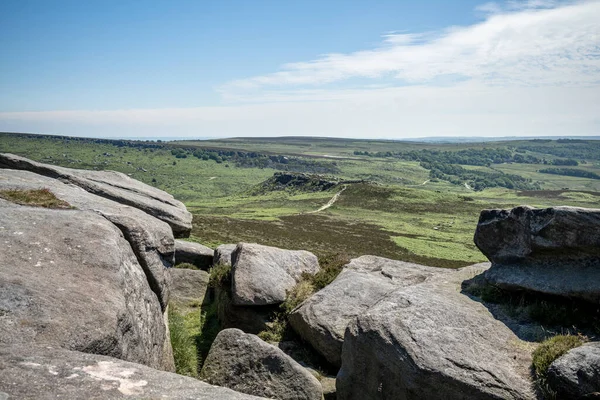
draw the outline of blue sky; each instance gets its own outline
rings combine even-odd
[[[466,1],[322,1],[222,1],[4,0],[0,4],[0,130],[91,136],[178,136],[203,137],[295,135],[392,138],[434,136],[600,135],[600,1],[531,0],[498,2]]]

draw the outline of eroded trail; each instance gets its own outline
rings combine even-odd
[[[343,185],[345,186],[338,192],[324,205],[317,210],[311,211],[306,213],[317,213],[325,210],[331,207],[337,201],[339,197],[342,193],[347,187],[347,185]]]

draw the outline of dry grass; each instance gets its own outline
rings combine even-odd
[[[70,209],[74,208],[68,203],[59,199],[48,189],[40,189],[22,190],[16,189],[14,190],[0,190],[0,198],[4,199],[17,204],[54,209]]]

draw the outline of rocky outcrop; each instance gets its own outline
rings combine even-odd
[[[319,270],[318,258],[311,252],[287,250],[255,244],[245,243],[239,243],[232,254],[232,296],[234,305],[255,306],[278,304],[285,300],[287,291],[293,288],[300,279],[303,273],[314,274]]]
[[[573,349],[568,352],[553,362],[548,371],[547,378],[549,386],[557,393],[557,398],[568,400],[576,400],[596,392],[600,392],[600,342],[592,342]]]
[[[175,240],[175,264],[185,263],[189,263],[194,265],[203,270],[207,270],[211,267],[213,263],[214,251],[208,247],[201,244],[182,240]]]
[[[215,288],[214,292],[217,309],[217,315],[221,328],[225,329],[230,328],[236,328],[248,333],[257,334],[268,329],[271,322],[273,322],[277,312],[280,311],[278,305],[264,306],[237,306],[233,304],[230,290],[222,288]]]
[[[188,237],[191,230],[192,217],[183,204],[165,192],[131,178],[124,174],[113,171],[94,171],[71,169],[40,163],[18,156],[4,153],[0,155],[0,168],[32,171],[34,173],[56,179],[76,185],[91,193],[141,210],[148,214],[169,224],[176,237]]]
[[[575,298],[600,303],[600,210],[569,207],[558,207],[541,209],[523,206],[508,210],[486,210],[482,211],[474,238],[475,243],[492,263],[492,267],[486,274],[486,279],[491,283],[507,290],[523,290]]]
[[[171,302],[177,305],[188,305],[195,302],[195,306],[199,306],[208,301],[207,294],[208,290],[209,276],[208,272],[200,270],[184,269],[172,268],[170,272],[172,279]]]
[[[227,329],[220,332],[212,345],[203,367],[201,376],[209,383],[230,388],[240,392],[277,399],[288,400],[320,400],[322,396],[322,390],[320,382],[300,365],[278,348],[263,341],[255,335],[247,334],[237,329]]]
[[[44,346],[36,347],[26,346],[0,346],[0,399],[41,400],[60,398],[66,400],[95,399],[153,399],[166,398],[176,400],[257,400],[261,398],[236,392],[227,388],[217,387],[195,379],[104,356],[89,354]]]
[[[232,265],[232,254],[235,249],[237,245],[235,244],[225,244],[218,246],[215,250],[214,254],[213,263],[215,265],[219,264],[223,264]]]
[[[436,274],[444,274],[446,270],[373,256],[363,256],[353,260],[348,264],[333,282],[312,296],[290,314],[289,319],[291,325],[296,332],[331,363],[337,367],[341,366],[342,347],[346,328],[351,321],[374,305],[396,288],[421,283]]]
[[[535,399],[529,378],[530,357],[531,347],[521,341],[504,325],[495,319],[483,305],[472,300],[459,292],[461,282],[476,275],[481,269],[468,268],[434,277],[422,283],[397,289],[356,318],[346,330],[342,354],[342,367],[337,377],[337,399],[406,399],[451,400],[479,399]]]
[[[21,206],[0,200],[0,242],[4,244],[0,256],[0,346],[12,346],[34,344],[53,346],[90,353],[107,355],[157,368],[173,369],[173,361],[163,356],[164,347],[168,338],[158,297],[153,292],[130,244],[119,229],[107,219],[95,212],[78,210],[54,210]]]
[[[35,174],[28,171],[3,169],[0,175],[0,189],[13,189],[26,190],[47,188],[59,199],[65,201],[79,210],[86,210],[99,214],[119,228],[136,255],[138,262],[145,272],[150,287],[156,294],[164,311],[168,302],[170,286],[170,276],[165,268],[172,266],[174,261],[174,241],[171,229],[167,224],[135,208],[123,205],[107,199],[93,195],[74,185],[66,184],[58,180]],[[71,214],[60,214],[66,217]]]

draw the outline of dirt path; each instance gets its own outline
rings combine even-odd
[[[317,213],[325,210],[331,207],[338,199],[344,190],[346,190],[347,186],[345,185],[342,189],[331,198],[328,203],[324,205],[317,210],[308,212],[306,213]]]
[[[422,184],[419,184],[422,186],[428,183],[429,182],[431,181],[429,180],[424,181]]]
[[[465,188],[469,189],[470,190],[474,190],[473,188],[468,185],[469,184],[465,182],[464,184]]]

